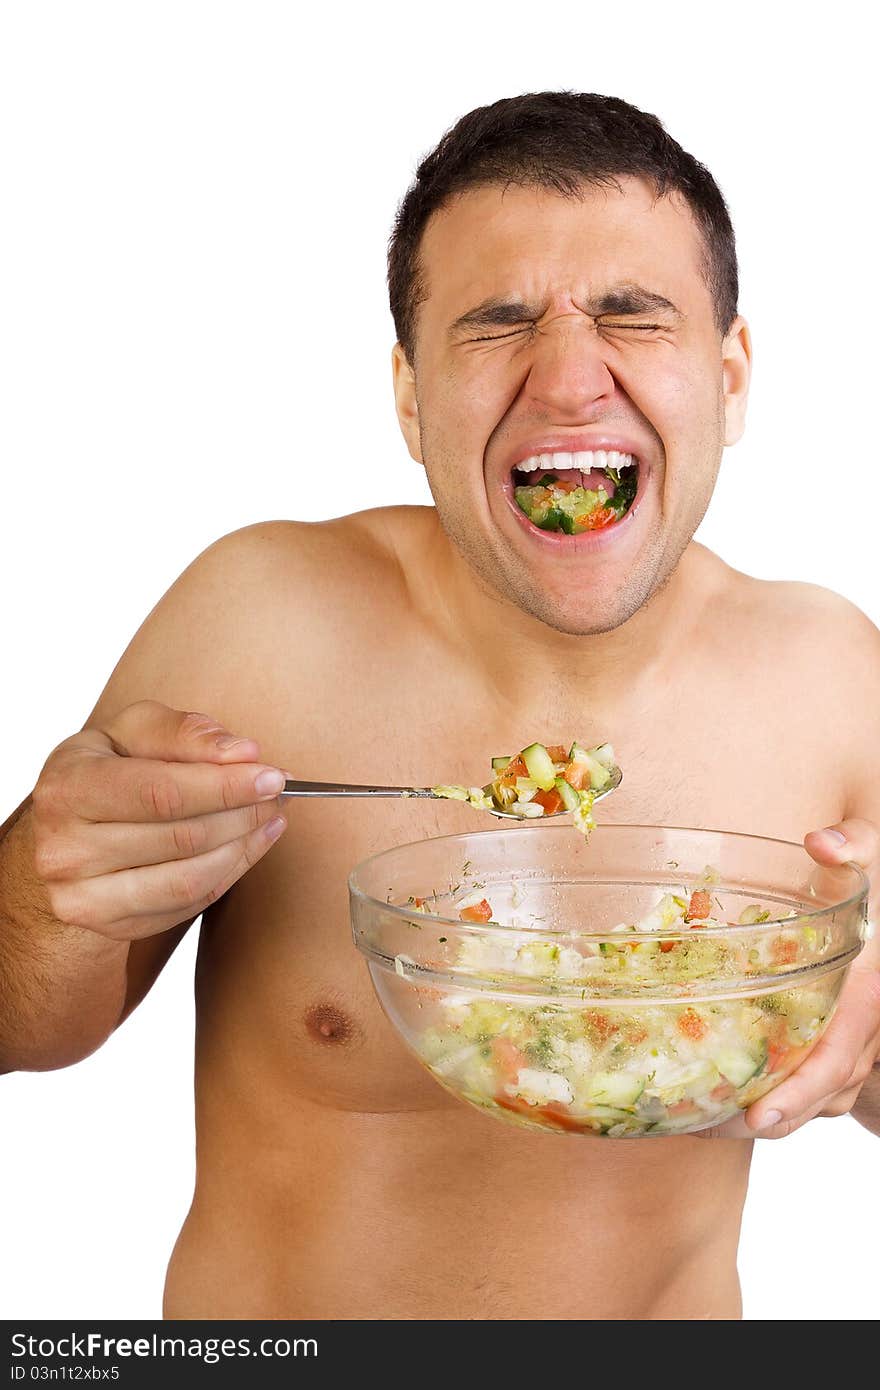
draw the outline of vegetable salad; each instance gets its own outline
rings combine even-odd
[[[436,795],[468,802],[480,809],[504,811],[524,819],[534,819],[564,811],[573,812],[575,826],[587,837],[594,826],[592,807],[596,796],[609,784],[614,766],[614,750],[608,743],[587,749],[574,741],[567,753],[564,746],[534,743],[517,754],[492,758],[492,780],[483,787],[439,785],[430,788]]]
[[[638,924],[620,923],[602,943],[570,945],[518,935],[518,947],[476,933],[460,942],[457,965],[461,986],[428,992],[431,1023],[411,1040],[433,1076],[458,1095],[511,1121],[543,1130],[622,1137],[680,1133],[718,1124],[759,1098],[793,1070],[815,1043],[834,1009],[844,972],[838,968],[794,988],[767,988],[767,976],[794,964],[801,951],[817,947],[802,920],[766,933],[730,932],[730,927],[758,925],[770,917],[757,903],[746,908],[735,924],[713,917],[710,888],[697,888],[689,894],[667,893]],[[492,924],[491,904],[473,894],[460,906],[460,920]],[[762,976],[757,993],[743,995],[742,978]],[[518,994],[529,978],[540,982],[541,996]],[[738,996],[723,993],[723,978],[738,979]],[[698,997],[700,980],[711,981],[712,997]],[[467,988],[467,975],[494,990]],[[588,997],[598,986],[602,1002]]]

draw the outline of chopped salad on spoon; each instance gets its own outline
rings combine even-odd
[[[597,797],[611,782],[615,762],[613,747],[607,743],[588,749],[574,741],[567,752],[564,745],[531,744],[516,755],[495,756],[491,759],[492,780],[483,787],[436,785],[430,789],[437,796],[468,802],[479,809],[494,810],[529,820],[572,811],[575,825],[586,837],[595,824],[591,810]]]

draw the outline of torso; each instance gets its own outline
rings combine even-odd
[[[607,1141],[539,1135],[503,1124],[453,1099],[409,1055],[383,1014],[351,937],[346,884],[351,867],[367,856],[402,842],[495,825],[454,802],[386,802],[341,801],[286,803],[289,827],[281,841],[204,916],[197,973],[197,1183],[193,1205],[170,1262],[165,1316],[353,1319],[734,1318],[741,1314],[735,1257],[752,1145],[734,1140]],[[540,707],[514,707],[442,643],[404,577],[436,523],[431,509],[399,508],[336,522],[341,584],[348,583],[353,605],[322,628],[320,607],[303,619],[304,596],[279,585],[274,620],[260,638],[260,677],[237,713],[240,728],[260,740],[263,757],[305,778],[399,783],[478,780],[489,756],[536,737],[613,743],[626,780],[596,812],[600,821],[724,828],[794,840],[842,815],[841,789],[817,779],[804,754],[814,713],[786,639],[786,588],[741,576],[700,546],[690,546],[703,587],[694,628],[683,634],[678,675],[631,694],[621,690],[605,710],[544,690]]]

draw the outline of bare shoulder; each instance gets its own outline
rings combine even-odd
[[[415,506],[391,506],[371,509],[316,523],[284,520],[268,521],[247,526],[220,539],[199,560],[207,559],[214,552],[221,563],[244,567],[245,572],[280,566],[279,577],[298,579],[312,577],[325,588],[332,588],[337,581],[347,587],[355,576],[380,584],[390,580],[403,569],[411,552],[416,552],[436,527],[434,508]]]
[[[837,592],[819,585],[800,581],[763,580],[726,567],[728,579],[722,593],[734,612],[758,634],[763,634],[777,643],[780,652],[788,652],[792,659],[821,665],[830,687],[840,679],[849,680],[856,676],[880,682],[880,630],[856,604]]]
[[[338,643],[341,627],[351,626],[369,602],[380,602],[394,581],[396,558],[379,520],[365,513],[318,523],[276,520],[249,525],[218,538],[191,562],[145,618],[120,659],[85,724],[100,727],[101,721],[131,703],[149,697],[174,708],[205,711],[233,729],[253,728],[254,718],[284,681],[304,667],[302,652]]]
[[[730,631],[744,656],[742,668],[752,682],[765,686],[761,698],[775,703],[776,711],[795,742],[826,776],[839,776],[842,801],[853,814],[864,814],[870,802],[873,816],[880,817],[880,669],[880,631],[864,611],[844,596],[820,585],[797,581],[764,581],[730,569],[721,602],[730,615]]]

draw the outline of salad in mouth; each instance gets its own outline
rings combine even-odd
[[[503,811],[524,819],[532,819],[567,811],[573,812],[575,825],[587,838],[595,824],[592,814],[593,801],[610,781],[615,762],[613,747],[608,743],[588,749],[574,741],[567,753],[564,746],[533,743],[514,756],[506,755],[491,758],[492,780],[483,787],[467,787],[455,785],[437,785],[430,789],[436,796],[468,802],[479,809]]]
[[[713,915],[712,893],[708,887],[665,893],[652,911],[636,923],[620,923],[603,942],[572,945],[531,937],[518,946],[486,931],[463,935],[457,949],[455,987],[422,991],[432,1021],[409,1038],[420,1058],[440,1083],[459,1097],[516,1123],[546,1131],[628,1137],[682,1133],[717,1125],[753,1103],[792,1072],[817,1041],[834,1010],[846,969],[836,968],[787,989],[786,971],[819,955],[827,946],[821,929],[806,926],[793,910],[768,934],[730,930],[768,922],[770,910],[751,903],[733,924]],[[491,904],[477,893],[461,901],[459,920],[493,926]],[[755,992],[743,994],[743,978],[755,977]],[[530,979],[540,984],[541,994],[527,994]],[[429,913],[426,901],[415,900],[416,911]],[[406,974],[406,964],[395,962],[397,974]]]
[[[539,454],[521,461],[512,471],[514,500],[533,525],[542,529],[576,535],[604,528],[620,520],[630,508],[637,492],[639,463],[633,454],[599,450],[574,453],[553,453]]]

